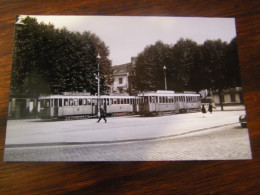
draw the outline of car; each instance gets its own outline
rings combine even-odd
[[[247,122],[246,115],[240,115],[239,117],[239,121],[242,128],[247,128]]]

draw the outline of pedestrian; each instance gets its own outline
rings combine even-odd
[[[202,110],[203,117],[206,117],[203,115],[207,112],[206,111],[204,104],[202,106],[201,112]]]
[[[210,102],[208,109],[208,110],[212,115],[213,107],[211,103]]]
[[[100,113],[99,120],[97,122],[99,123],[102,118],[104,119],[105,123],[107,123],[105,110],[104,109],[102,105],[100,108]]]

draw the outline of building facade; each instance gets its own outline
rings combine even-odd
[[[223,104],[231,105],[232,104],[243,104],[242,88],[240,87],[236,87],[231,89],[225,90],[221,96]],[[212,98],[214,103],[216,104],[220,104],[220,98],[217,92],[215,90],[211,95]]]
[[[113,76],[113,83],[111,87],[111,94],[124,95],[133,95],[137,92],[135,90],[135,86],[134,79],[135,73],[134,71],[136,58],[132,57],[134,58],[131,58],[131,62],[129,63],[124,64],[120,65],[112,66]]]

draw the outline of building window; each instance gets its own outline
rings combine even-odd
[[[119,84],[122,84],[123,83],[123,79],[121,78],[119,78]]]

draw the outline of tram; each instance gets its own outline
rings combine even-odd
[[[59,118],[72,119],[87,118],[96,117],[98,113],[98,104],[103,106],[108,116],[118,116],[134,114],[139,114],[142,116],[163,115],[168,114],[174,114],[186,112],[193,112],[200,111],[201,103],[200,95],[195,93],[176,93],[173,91],[166,91],[161,90],[154,92],[144,92],[137,95],[139,96],[119,96],[101,95],[98,99],[98,96],[84,95],[57,95],[41,96],[39,99],[38,111],[40,118],[46,119],[49,118]]]
[[[139,106],[139,110],[140,114],[145,116],[148,115],[155,115],[170,114],[174,114],[188,112],[193,112],[200,111],[201,103],[200,95],[195,93],[190,92],[180,93],[176,93],[173,91],[167,91],[159,90],[155,92],[146,92],[139,94],[140,99],[141,98]]]
[[[100,98],[97,96],[75,95],[50,95],[48,96],[43,96],[39,97],[39,103],[38,110],[40,118],[61,118],[70,119],[85,118],[89,118],[97,115],[98,111],[98,103],[103,106],[107,114],[107,115],[114,116],[124,115],[138,113],[139,111],[139,101],[138,97],[132,96],[100,96]]]

